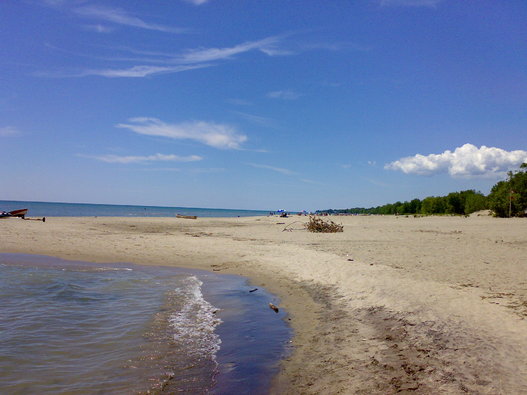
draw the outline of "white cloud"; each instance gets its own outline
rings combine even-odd
[[[82,77],[94,75],[110,78],[125,77],[146,77],[152,75],[174,73],[195,69],[215,66],[217,62],[231,60],[237,56],[245,53],[258,51],[268,56],[278,56],[293,55],[297,53],[280,47],[287,34],[272,36],[254,41],[248,41],[229,47],[196,48],[174,53],[141,50],[125,47],[112,48],[112,56],[94,56],[90,54],[67,52],[74,55],[108,61],[130,62],[130,66],[122,68],[114,68],[110,67],[98,69],[88,69],[75,73],[40,73],[36,75],[51,77]],[[136,17],[129,15],[124,10],[95,6],[77,7],[76,12],[83,16],[102,20],[107,23],[112,23],[162,31],[175,31],[175,29],[159,25],[149,24]],[[290,90],[269,92],[268,97],[294,101],[302,95]],[[112,26],[96,24],[82,26],[84,29],[88,29],[101,33],[107,33],[111,31]],[[334,48],[329,46],[314,45],[305,47],[299,51]],[[136,56],[117,56],[116,52],[124,52],[133,53]],[[53,47],[56,51],[60,49]]]
[[[390,6],[423,7],[434,7],[438,5],[442,0],[380,0],[380,6]]]
[[[203,48],[188,50],[179,55],[144,51],[138,51],[126,48],[124,50],[140,55],[148,55],[148,58],[130,59],[123,59],[115,58],[112,60],[132,61],[148,63],[157,63],[157,65],[137,65],[126,68],[112,69],[113,68],[99,69],[89,69],[73,75],[51,75],[48,73],[40,73],[39,75],[49,76],[74,77],[81,77],[93,75],[111,78],[125,77],[132,78],[146,77],[152,75],[174,73],[213,66],[210,62],[231,59],[233,56],[254,50],[258,50],[265,53],[267,49],[272,47],[280,39],[277,37],[269,37],[261,40],[243,43],[232,47],[222,48]]]
[[[208,67],[212,65],[206,64],[202,64],[198,65],[178,66],[150,66],[144,65],[123,69],[101,69],[87,70],[76,76],[83,76],[94,75],[112,78],[121,78],[125,77],[130,78],[139,78],[159,74],[175,73]]]
[[[289,50],[276,48],[275,46],[269,46],[265,47],[259,48],[259,50],[269,56],[284,56],[295,55],[296,53],[295,51]]]
[[[249,163],[250,166],[257,168],[265,169],[280,173],[286,175],[292,176],[293,175],[297,175],[297,173],[291,170],[283,168],[276,167],[268,165]]]
[[[90,156],[80,155],[82,156],[98,160],[103,162],[112,163],[130,164],[131,163],[158,162],[162,161],[183,162],[190,162],[199,161],[203,159],[202,157],[196,155],[186,156],[180,156],[172,154],[163,154],[157,153],[157,154],[146,156],[124,156],[114,155]]]
[[[124,10],[117,8],[112,8],[101,6],[90,5],[77,8],[73,11],[77,14],[84,17],[102,20],[121,25],[151,30],[173,33],[178,33],[183,32],[183,30],[161,25],[148,23],[137,17],[129,14]]]
[[[5,126],[7,127],[0,127],[0,137],[9,137],[14,136],[20,134],[20,133],[16,128],[9,126]]]
[[[294,100],[298,99],[301,95],[299,93],[289,90],[282,90],[278,91],[268,92],[267,97],[276,99],[289,100]]]
[[[195,63],[215,61],[230,58],[235,55],[247,52],[253,50],[257,50],[264,52],[271,48],[279,41],[279,37],[269,37],[261,40],[246,42],[232,47],[220,48],[204,48],[188,50],[179,58],[175,59],[177,61],[183,63]]]
[[[401,171],[407,174],[429,175],[448,172],[452,177],[502,177],[509,170],[516,168],[523,162],[527,161],[527,151],[520,150],[508,151],[499,148],[482,146],[478,148],[470,143],[457,148],[452,152],[448,150],[440,154],[431,154],[426,156],[418,154],[414,156],[403,158],[385,165],[385,169],[396,170]]]
[[[158,119],[154,118],[139,117],[130,119],[128,124],[122,123],[115,126],[130,129],[136,133],[145,135],[165,137],[175,139],[185,139],[197,141],[215,148],[226,149],[240,149],[242,144],[247,140],[247,136],[239,133],[232,126],[202,121],[185,122],[177,124],[167,124]]]

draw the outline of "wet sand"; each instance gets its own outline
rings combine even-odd
[[[289,311],[291,325],[295,331],[294,352],[283,364],[273,392],[294,394],[417,393],[456,393],[519,394],[527,392],[527,219],[498,219],[484,216],[460,217],[332,217],[344,225],[344,233],[314,234],[302,229],[307,217],[284,218],[275,217],[178,219],[174,218],[47,218],[46,223],[8,218],[0,221],[0,252],[40,254],[96,262],[128,262],[142,264],[182,266],[243,275],[251,278],[255,286],[261,285],[281,298],[281,306]]]

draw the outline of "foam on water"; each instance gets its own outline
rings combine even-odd
[[[220,349],[221,339],[215,332],[215,328],[223,321],[216,316],[218,309],[204,299],[201,289],[202,283],[196,276],[191,276],[181,281],[186,284],[185,291],[181,288],[174,290],[174,297],[178,298],[182,303],[182,307],[176,312],[171,315],[169,321],[174,331],[174,340],[187,344],[191,354],[215,360],[216,356],[216,352]]]

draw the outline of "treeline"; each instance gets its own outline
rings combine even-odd
[[[397,202],[376,207],[366,208],[331,209],[319,211],[320,213],[337,214],[374,214],[391,215],[395,214],[404,215],[411,214],[434,215],[440,214],[461,215],[467,215],[480,210],[489,209],[498,217],[519,216],[527,216],[527,163],[523,163],[518,171],[508,173],[508,180],[498,182],[492,189],[488,196],[474,190],[468,190],[450,193],[445,196],[431,196],[422,200],[418,199],[402,202]]]

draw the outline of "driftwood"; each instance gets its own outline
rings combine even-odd
[[[35,221],[40,221],[44,222],[46,221],[46,217],[40,218],[29,218],[23,217],[22,219],[26,220]]]
[[[276,312],[274,313],[278,313],[279,312],[279,308],[273,304],[271,303],[269,303],[269,307],[274,311]]]
[[[304,223],[301,221],[296,221],[291,223],[287,225],[286,225],[282,231],[288,231],[290,232],[294,230],[303,230],[303,227],[302,229],[288,228],[292,225],[298,223]],[[286,224],[284,223],[276,223],[279,224]]]
[[[343,225],[336,224],[336,223],[330,220],[325,220],[321,218],[317,218],[310,215],[308,223],[304,225],[308,231],[318,233],[332,233],[343,232]]]
[[[177,213],[176,218],[189,219],[197,219],[197,216],[183,215],[178,214]]]

